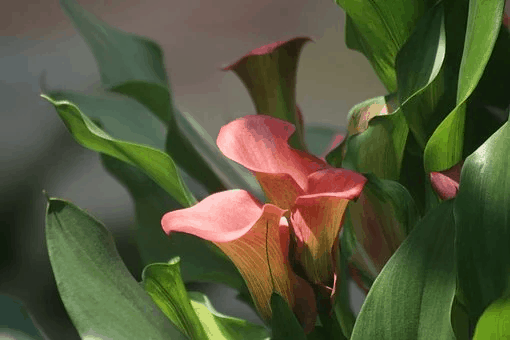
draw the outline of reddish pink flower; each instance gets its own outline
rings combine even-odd
[[[464,162],[462,161],[451,168],[440,172],[432,172],[429,174],[432,187],[442,200],[450,199],[455,197],[457,193],[459,188],[460,176],[462,167]]]
[[[245,190],[231,190],[211,195],[193,207],[170,212],[163,216],[162,225],[165,232],[186,232],[213,242],[232,260],[244,278],[260,314],[267,319],[271,318],[270,295],[274,290],[284,296],[307,331],[312,331],[315,322],[316,310],[314,293],[309,283],[332,287],[335,272],[332,254],[334,244],[341,228],[345,208],[349,201],[359,196],[366,182],[366,177],[349,170],[332,168],[319,158],[289,147],[288,140],[295,130],[294,125],[282,120],[262,115],[251,115],[236,120],[222,127],[217,140],[218,147],[229,158],[251,170],[260,183],[270,202],[263,205]],[[304,271],[306,280],[295,274],[290,264],[296,259]],[[295,244],[293,253],[289,254],[290,241]]]

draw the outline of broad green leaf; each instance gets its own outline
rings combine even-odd
[[[486,1],[482,0],[470,0],[466,33],[462,58],[458,78],[456,106],[436,129],[426,145],[424,153],[425,172],[440,171],[450,168],[462,160],[464,129],[466,106],[466,102],[481,78],[495,44],[501,24],[505,0]]]
[[[251,172],[224,156],[218,148],[214,140],[202,126],[188,113],[175,110],[175,115],[179,128],[186,139],[192,143],[194,148],[208,161],[208,165],[217,175],[225,185],[227,189],[243,189],[248,191],[257,197],[260,201],[265,202],[264,194],[259,184]]]
[[[467,306],[471,318],[478,318],[489,305],[505,293],[510,284],[510,249],[508,245],[510,241],[510,212],[509,208],[510,196],[510,123],[507,122],[470,156],[466,160],[462,169],[459,190],[455,201],[456,241],[455,245],[456,251],[459,285],[463,298],[463,303]]]
[[[346,43],[349,48],[357,50],[365,55],[389,93],[397,91],[397,79],[395,69],[395,59],[398,53],[412,32],[416,24],[423,14],[433,5],[435,1],[409,0],[395,0],[391,1],[383,0],[362,1],[352,0],[334,0],[337,4],[346,11]]]
[[[445,56],[446,44],[444,21],[444,12],[442,2],[431,9],[419,20],[415,29],[407,41],[400,50],[396,58],[396,67],[398,90],[398,98],[410,129],[414,135],[422,149],[424,148],[428,137],[427,125],[441,95],[443,91],[443,84],[441,70]]]
[[[113,93],[101,92],[100,95],[92,95],[69,91],[50,91],[48,95],[53,101],[67,101],[72,103],[78,107],[82,112],[86,112],[89,118],[99,120],[103,129],[114,138],[139,144],[147,145],[164,151],[166,132],[164,124],[150,113],[145,106],[130,98]]]
[[[389,339],[393,340],[406,339],[426,340],[433,339],[455,339],[450,320],[450,311],[454,299],[456,286],[454,256],[453,249],[455,230],[452,201],[445,201],[428,213],[417,225],[384,267],[371,288],[355,324],[351,340],[380,340]]]
[[[182,207],[174,199],[145,174],[137,168],[106,155],[101,155],[102,162],[105,167],[129,192],[134,202],[136,219],[135,234],[142,261],[145,266],[155,262],[166,262],[176,256],[180,257],[180,267],[184,282],[191,282],[191,281],[224,283],[242,292],[247,292],[247,288],[239,272],[225,255],[215,246],[209,242],[185,233],[174,233],[170,238],[165,234],[161,226],[161,218],[165,213]]]
[[[142,284],[145,290],[152,298],[154,302],[173,323],[178,327],[180,331],[191,339],[204,340],[208,339],[206,332],[192,306],[188,297],[186,289],[182,280],[179,265],[179,258],[177,257],[166,263],[153,263],[144,268],[142,275]]]
[[[215,172],[210,169],[206,161],[179,129],[174,115],[176,110],[173,106],[169,84],[164,66],[162,49],[156,43],[148,39],[113,28],[79,6],[75,0],[60,0],[62,7],[91,49],[99,67],[102,85],[108,90],[122,94],[138,101],[158,117],[168,128],[168,138],[166,150],[170,155],[185,171],[198,180],[211,192],[220,191],[226,189]]]
[[[211,340],[236,340],[240,339],[253,340],[269,340],[269,333],[267,329],[262,326],[256,325],[244,320],[224,315],[216,311],[209,300],[204,294],[197,292],[188,292],[191,304],[201,322],[204,327],[207,334]]]
[[[164,315],[131,275],[116,250],[113,237],[101,223],[71,203],[53,198],[49,200],[46,217],[46,239],[51,264],[61,298],[68,313],[82,338],[95,337],[114,339],[170,339],[174,340],[186,339]]]
[[[302,327],[284,298],[277,293],[273,292],[271,296],[272,322],[271,321],[273,337],[270,339],[275,340],[307,340],[307,339]]]
[[[34,324],[24,305],[18,299],[5,295],[0,295],[0,339],[9,339],[30,340],[43,339],[39,331]]]
[[[54,105],[58,113],[66,126],[78,143],[88,148],[98,152],[104,153],[130,164],[138,167],[148,174],[151,178],[175,198],[181,205],[187,207],[197,202],[184,183],[173,160],[167,154],[154,148],[118,140],[113,138],[107,134],[95,124],[74,105],[67,101],[57,101],[45,95],[41,96]]]
[[[305,43],[312,39],[302,37],[298,37],[287,41],[279,41],[256,49],[248,53],[237,61],[226,67],[222,70],[231,70],[237,75],[246,87],[255,106],[256,113],[272,116],[290,122],[296,127],[296,132],[289,138],[289,144],[296,149],[306,150],[303,121],[301,113],[296,105],[296,85],[297,69],[300,53]]]
[[[491,340],[510,339],[510,299],[507,297],[503,297],[492,303],[484,312],[477,323],[473,340]]]

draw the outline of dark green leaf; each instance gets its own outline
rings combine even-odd
[[[97,337],[115,339],[186,339],[165,316],[152,301],[131,275],[116,250],[113,238],[102,224],[71,203],[57,199],[50,199],[47,210],[46,221],[46,239],[51,263],[58,289],[68,314],[82,337]]]
[[[0,339],[36,340],[43,338],[30,317],[26,309],[20,301],[7,295],[0,295]]]
[[[362,1],[354,0],[334,0],[346,11],[346,42],[348,47],[359,51],[366,56],[389,93],[397,91],[397,82],[395,68],[395,59],[398,53],[412,32],[416,24],[421,17],[431,6],[436,1],[408,0],[395,0],[391,1],[383,0]]]
[[[450,311],[454,299],[456,285],[453,246],[455,233],[452,201],[445,201],[428,213],[418,224],[385,266],[375,281],[363,305],[353,330],[352,340],[419,339],[427,340],[432,339],[455,339],[450,320]]]
[[[350,299],[349,287],[348,252],[338,245],[336,253],[336,263],[338,275],[336,285],[336,295],[333,308],[335,316],[345,338],[350,339],[356,318],[351,308]]]
[[[271,323],[273,332],[272,340],[307,340],[307,339],[302,327],[287,303],[283,297],[278,294],[273,292],[271,296],[271,306],[273,318]]]
[[[505,0],[486,1],[482,0],[469,0],[469,10],[463,54],[459,71],[456,101],[456,106],[436,129],[425,147],[424,156],[425,169],[427,173],[434,171],[440,171],[450,168],[461,161],[462,157],[466,104],[467,100],[477,85],[483,73],[493,49],[500,29]]]
[[[269,333],[267,329],[262,326],[256,325],[244,320],[223,315],[216,311],[205,294],[197,292],[189,292],[188,295],[191,300],[191,304],[199,318],[211,340],[236,340],[240,339],[253,340],[269,340]]]
[[[443,81],[440,73],[445,55],[446,48],[443,7],[441,3],[427,12],[418,23],[412,34],[400,50],[396,59],[396,67],[398,90],[398,99],[401,104],[407,122],[410,128],[422,149],[424,148],[428,138],[427,131],[427,126],[431,116],[443,91]]]
[[[43,95],[43,97],[53,104],[61,118],[70,132],[77,141],[84,146],[95,151],[104,153],[123,161],[129,164],[137,166],[145,172],[156,182],[176,199],[183,206],[187,207],[197,202],[184,183],[173,160],[166,154],[154,148],[132,143],[117,140],[111,137],[107,134],[95,124],[74,105],[66,101],[56,101],[47,96]]]
[[[462,169],[459,189],[455,202],[456,234],[456,250],[459,285],[463,298],[463,303],[467,306],[471,318],[478,318],[490,304],[504,294],[510,283],[508,274],[510,270],[510,246],[510,212],[509,208],[510,200],[510,123],[507,122],[483,144],[480,148],[467,158]]]

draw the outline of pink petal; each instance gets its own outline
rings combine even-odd
[[[449,169],[439,172],[432,172],[429,174],[432,187],[442,200],[450,199],[455,197],[458,191],[459,186],[461,169],[463,164],[463,161]]]
[[[287,141],[295,129],[293,125],[285,121],[265,115],[250,115],[235,120],[221,128],[217,141],[218,146],[225,156],[249,169],[255,173],[270,201],[287,210],[296,197],[306,191],[308,181],[307,176],[312,173],[327,166],[325,162],[314,156],[290,147]]]
[[[213,194],[207,197],[197,204],[189,208],[172,211],[164,215],[162,219],[162,225],[165,233],[176,232],[185,232],[213,242],[228,242],[239,238],[248,232],[263,213],[262,204],[248,192],[243,190],[230,190]]]
[[[211,195],[192,207],[170,212],[164,215],[162,219],[162,225],[165,233],[178,232],[185,232],[202,238],[211,241],[227,255],[238,269],[246,283],[258,310],[262,317],[267,320],[271,319],[270,296],[274,290],[284,297],[294,310],[304,309],[308,312],[300,316],[308,328],[315,323],[316,311],[315,302],[312,288],[303,284],[291,269],[288,258],[289,229],[282,220],[285,211],[271,204],[262,205],[248,192],[241,190],[231,190]]]

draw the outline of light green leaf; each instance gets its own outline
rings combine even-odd
[[[187,335],[190,339],[207,340],[208,337],[197,315],[192,307],[185,287],[181,277],[179,265],[179,258],[177,257],[166,263],[157,263],[151,264],[144,268],[142,275],[142,284],[145,290],[152,298],[154,302],[163,312],[180,330],[183,334]]]
[[[129,192],[134,202],[136,221],[135,234],[142,261],[145,266],[155,262],[166,262],[176,256],[180,257],[180,268],[184,282],[198,281],[203,282],[216,282],[225,284],[242,292],[249,292],[239,272],[227,257],[213,244],[197,237],[183,233],[174,233],[170,238],[165,234],[161,226],[161,218],[165,213],[182,207],[174,199],[145,174],[135,167],[103,154],[101,159],[104,166]]]
[[[184,183],[175,164],[169,156],[163,152],[153,148],[132,143],[116,140],[107,134],[95,124],[74,105],[67,101],[57,101],[45,95],[41,96],[54,105],[61,118],[70,132],[77,141],[84,146],[95,151],[104,153],[130,164],[138,167],[148,174],[151,178],[175,198],[182,206],[187,207],[197,202]]]
[[[463,52],[458,79],[456,106],[436,129],[425,147],[424,158],[425,169],[427,173],[434,171],[442,171],[450,168],[462,160],[462,155],[466,106],[466,102],[478,83],[484,71],[495,44],[500,29],[505,1],[501,0],[488,1],[480,0],[470,0],[466,33]]]
[[[456,339],[450,321],[450,311],[454,299],[456,285],[453,246],[455,233],[452,201],[445,201],[428,213],[418,224],[385,266],[375,281],[362,307],[361,311],[355,324],[351,340],[400,340]]]
[[[476,320],[491,303],[503,295],[510,285],[510,246],[510,174],[510,124],[508,121],[480,147],[466,159],[462,169],[459,190],[455,200],[456,238],[455,246],[456,251],[459,285],[463,298],[463,303],[467,306],[471,318]]]
[[[484,312],[477,323],[473,340],[497,340],[510,339],[510,299],[507,297],[503,297],[492,303]]]
[[[209,300],[204,294],[197,292],[188,292],[191,304],[204,328],[210,340],[236,340],[240,339],[253,340],[269,340],[269,333],[267,329],[262,326],[256,325],[244,320],[226,316],[216,311]]]
[[[107,339],[135,339],[171,340],[186,339],[165,316],[152,301],[131,275],[117,252],[112,235],[106,230],[102,224],[71,203],[53,198],[49,200],[46,218],[46,239],[51,264],[61,298],[68,313],[82,338],[100,337]]]

